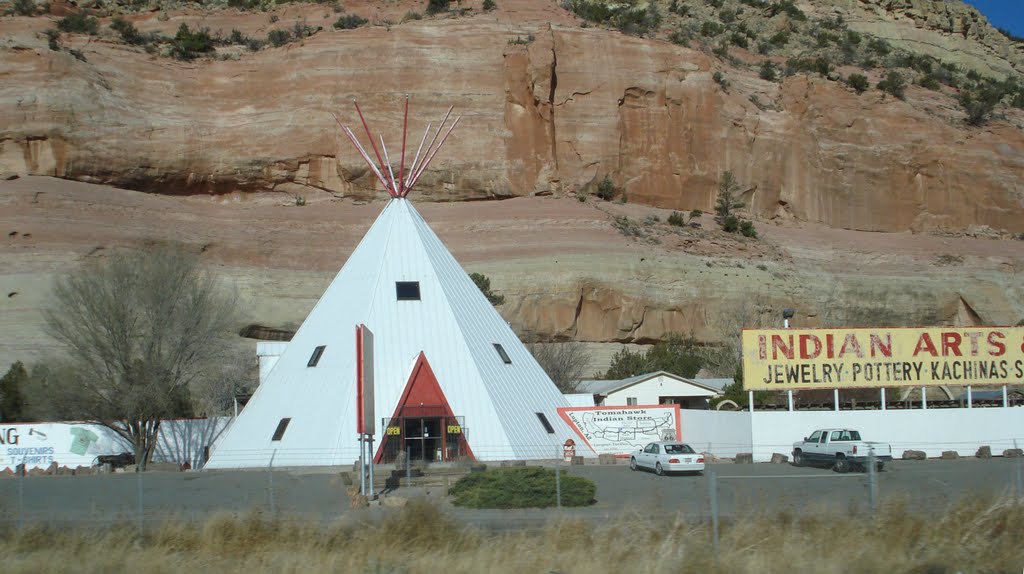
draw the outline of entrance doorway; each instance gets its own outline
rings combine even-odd
[[[462,423],[464,417],[437,416],[435,408],[421,406],[414,409],[420,411],[435,410],[435,414],[417,413],[384,419],[385,435],[378,462],[388,463],[395,462],[400,456],[405,459],[406,453],[410,461],[427,463],[456,461],[469,456],[466,440],[466,429]]]

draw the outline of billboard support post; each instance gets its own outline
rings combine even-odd
[[[357,432],[359,436],[360,454],[361,494],[368,497],[375,497],[373,478],[374,453],[373,448],[373,437],[375,433],[374,366],[374,353],[373,334],[365,324],[358,324],[356,328],[356,341],[357,423]]]

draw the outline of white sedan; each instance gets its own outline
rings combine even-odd
[[[660,476],[670,472],[691,472],[699,474],[703,472],[705,465],[703,455],[694,451],[688,444],[672,441],[651,442],[630,457],[630,468],[635,471],[641,468],[651,469]]]

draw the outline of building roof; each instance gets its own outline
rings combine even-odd
[[[624,389],[636,384],[661,376],[665,376],[678,381],[700,387],[713,392],[720,392],[725,385],[732,383],[732,379],[689,379],[664,371],[656,371],[618,380],[587,380],[581,381],[578,390],[597,395],[607,395]],[[728,381],[720,387],[716,386],[720,381]]]
[[[217,444],[207,468],[266,467],[273,460],[274,466],[347,465],[359,457],[356,427],[356,383],[355,328],[364,323],[373,333],[375,394],[374,407],[379,436],[384,433],[378,422],[393,415],[419,355],[423,352],[454,415],[464,417],[465,436],[475,457],[482,460],[548,458],[573,432],[556,412],[569,404],[537,362],[407,199],[391,199],[314,307],[241,414]],[[419,294],[416,300],[398,299],[398,282],[418,282]],[[271,440],[276,428],[285,417],[291,419],[279,441]],[[542,412],[555,432],[549,433],[536,414]],[[316,348],[325,347],[314,360]]]

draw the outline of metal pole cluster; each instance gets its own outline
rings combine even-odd
[[[405,168],[409,101],[407,96],[405,103],[400,161],[397,180],[392,168],[388,152],[382,134],[377,136],[381,144],[379,149],[357,102],[353,102],[376,158],[375,163],[352,130],[341,122],[337,115],[331,113],[336,122],[374,174],[392,198],[405,198],[417,182],[461,119],[461,116],[457,117],[441,137],[454,106],[450,106],[424,151],[424,144],[431,131],[432,124],[428,124],[414,158],[407,172]]]

